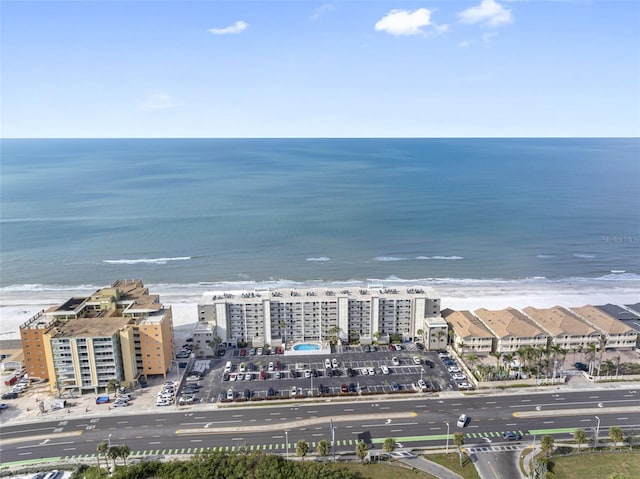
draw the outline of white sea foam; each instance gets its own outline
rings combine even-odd
[[[103,260],[104,263],[115,264],[127,264],[131,265],[140,264],[156,264],[160,265],[175,261],[185,261],[193,258],[189,256],[183,257],[177,257],[155,258],[147,258],[129,259],[107,260]]]
[[[416,259],[421,260],[460,260],[464,259],[463,257],[459,256],[417,256]]]
[[[322,256],[323,257],[314,257],[306,258],[306,261],[313,262],[326,262],[331,260],[331,258]]]
[[[538,253],[537,258],[542,259],[552,259],[556,257],[556,255],[546,254],[539,254]]]
[[[374,261],[382,262],[386,262],[403,261],[407,260],[408,258],[401,257],[387,256],[379,256],[374,258]]]
[[[594,259],[596,256],[592,254],[579,253],[575,253],[573,256],[577,258],[586,259]]]

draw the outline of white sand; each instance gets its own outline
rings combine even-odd
[[[530,306],[544,308],[559,305],[569,307],[583,306],[587,304],[600,305],[609,303],[618,304],[632,304],[640,302],[640,281],[626,281],[614,282],[610,281],[598,283],[558,283],[518,284],[510,283],[489,285],[482,283],[476,285],[464,284],[454,285],[450,284],[433,286],[440,296],[442,308],[475,310],[479,308],[498,309],[509,307],[520,309]],[[63,302],[72,296],[86,296],[97,289],[93,288],[80,290],[46,290],[26,292],[3,291],[0,300],[0,339],[19,339],[19,326],[41,310]],[[197,303],[207,288],[201,285],[186,286],[147,285],[152,293],[160,295],[161,302],[166,306],[171,306],[173,310],[174,326],[178,327],[196,323],[198,318]]]

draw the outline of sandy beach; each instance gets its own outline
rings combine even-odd
[[[586,284],[574,283],[540,283],[532,284],[520,283],[516,284],[507,282],[488,285],[485,281],[478,284],[454,284],[432,285],[441,298],[442,309],[473,310],[480,308],[497,309],[512,307],[519,309],[529,306],[544,308],[558,305],[570,307],[589,304],[600,305],[609,303],[618,304],[634,304],[640,302],[640,281],[624,281],[608,282],[604,281],[599,283],[590,282]],[[72,296],[85,296],[93,292],[98,287],[88,286],[81,289],[35,289],[31,291],[2,291],[0,299],[0,339],[19,339],[19,326],[39,311],[61,303]],[[201,285],[149,285],[150,291],[155,294],[159,294],[161,302],[166,306],[172,306],[175,327],[197,323],[197,303],[204,292],[211,289]],[[252,288],[257,285],[247,285],[235,284],[233,289]]]

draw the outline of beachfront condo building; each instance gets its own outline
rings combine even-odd
[[[132,386],[141,376],[158,375],[166,376],[171,367],[174,352],[172,308],[161,305],[158,295],[152,295],[140,280],[115,281],[110,287],[99,289],[89,297],[74,297],[61,304],[40,312],[20,327],[21,338],[27,372],[31,378],[48,379],[51,389],[66,394],[91,390],[97,392],[104,390],[113,379],[120,385]]]
[[[452,331],[452,342],[456,349],[462,353],[472,353],[478,355],[488,355],[494,351],[495,336],[482,322],[479,318],[469,311],[464,310],[456,311],[449,309],[445,309],[442,314]]]
[[[549,335],[532,320],[521,312],[513,308],[508,308],[501,310],[488,310],[484,308],[476,309],[474,313],[492,333],[496,339],[494,351],[502,353],[513,353],[524,347],[541,348],[546,349]]]
[[[582,307],[572,307],[571,311],[576,314],[587,323],[600,331],[603,337],[603,344],[605,349],[630,350],[635,348],[638,337],[638,332],[630,326],[606,313],[595,306],[587,305]]]
[[[523,312],[545,331],[549,333],[550,341],[549,346],[558,346],[568,351],[588,350],[591,345],[599,345],[601,336],[601,332],[569,310],[560,306],[556,306],[551,308],[542,309],[530,307],[524,308]]]
[[[397,335],[404,339],[412,339],[428,330],[435,332],[437,327],[446,327],[446,323],[440,324],[434,320],[440,317],[440,299],[431,288],[388,288],[381,286],[371,286],[364,288],[325,288],[285,289],[221,292],[212,291],[203,294],[197,307],[200,325],[215,324],[215,335],[228,345],[247,344],[257,348],[265,345],[276,346],[305,341],[331,341],[371,343],[379,338]],[[446,332],[443,344],[440,333],[437,345],[446,344]]]

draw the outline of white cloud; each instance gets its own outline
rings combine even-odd
[[[158,94],[152,94],[147,96],[145,100],[140,106],[140,110],[156,110],[173,108],[179,105],[174,100],[170,95],[162,93]]]
[[[461,12],[458,15],[462,23],[476,24],[477,23],[493,26],[512,23],[513,19],[510,9],[505,8],[494,0],[482,0],[480,5],[475,6]]]
[[[426,35],[430,33],[423,30],[424,27],[433,27],[432,34],[440,34],[448,29],[447,25],[436,25],[431,20],[431,11],[424,8],[421,8],[413,11],[393,9],[375,24],[375,30],[385,32],[394,35],[402,36],[415,35]]]
[[[222,28],[212,28],[208,30],[208,32],[216,35],[237,34],[242,32],[248,28],[249,24],[244,21],[240,20],[229,26]]]
[[[467,40],[465,40],[460,42],[459,42],[457,46],[461,48],[466,48],[470,46],[471,44],[471,42]]]
[[[335,6],[332,4],[324,4],[319,7],[315,9],[313,13],[308,17],[312,20],[316,20],[319,19],[322,15],[328,12],[335,10]]]

